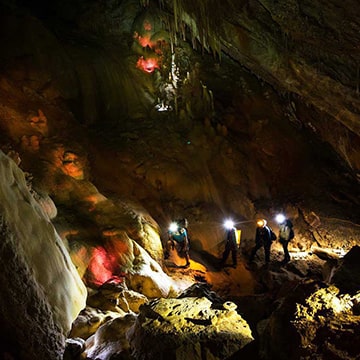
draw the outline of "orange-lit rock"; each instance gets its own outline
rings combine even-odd
[[[37,132],[41,134],[42,136],[46,137],[48,134],[48,130],[47,119],[42,110],[40,109],[39,109],[37,114],[33,112],[31,113],[30,114],[28,118],[30,122],[31,127]]]
[[[155,72],[154,71],[155,69],[159,69],[159,67],[158,60],[154,58],[149,58],[145,59],[144,57],[140,57],[137,62],[137,68],[141,69],[146,72],[149,73]]]
[[[66,152],[64,155],[63,160],[62,171],[66,174],[78,180],[80,180],[84,179],[84,173],[83,166],[79,160],[78,156],[75,154],[70,152]]]

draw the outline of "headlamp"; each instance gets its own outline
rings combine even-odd
[[[224,223],[224,227],[229,230],[233,228],[234,226],[234,222],[231,220],[226,220]]]
[[[278,214],[275,219],[276,219],[276,222],[280,224],[284,222],[285,220],[285,216],[282,214]]]
[[[178,229],[178,224],[174,222],[172,222],[169,227],[169,231],[172,232],[176,232]]]

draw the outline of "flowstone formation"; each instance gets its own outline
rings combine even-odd
[[[76,270],[62,241],[51,223],[45,208],[38,203],[30,192],[25,180],[24,174],[13,160],[0,151],[0,185],[1,249],[1,285],[3,293],[1,299],[1,317],[3,321],[3,328],[1,332],[2,355],[7,350],[12,355],[22,359],[60,359],[64,350],[65,338],[70,330],[72,323],[85,304],[87,294],[85,286]]]

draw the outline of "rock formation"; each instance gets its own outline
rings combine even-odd
[[[64,340],[70,330],[72,323],[85,305],[87,291],[71,260],[65,247],[46,213],[32,196],[27,188],[24,175],[12,159],[0,152],[1,179],[0,183],[1,243],[1,285],[3,293],[1,304],[1,316],[5,325],[1,332],[3,345],[7,347],[5,339],[10,343],[9,350],[13,351],[15,345],[18,357],[24,359],[42,358],[46,359],[60,359],[64,349]]]
[[[224,303],[222,309],[214,309],[211,301],[204,297],[192,298],[184,297],[180,299],[162,299],[151,302],[142,308],[135,324],[129,335],[135,358],[154,359],[180,359],[190,356],[194,359],[211,358],[223,359],[227,358],[253,340],[249,326],[236,311],[236,305],[230,302]]]

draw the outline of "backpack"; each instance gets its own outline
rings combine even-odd
[[[231,228],[233,229],[228,230],[227,235],[227,241],[231,243],[236,244],[236,232],[235,228]]]
[[[287,218],[286,225],[290,228],[289,239],[289,240],[293,239],[295,235],[294,233],[293,226],[292,222],[288,219]]]
[[[269,226],[266,227],[269,229],[270,236],[270,240],[273,241],[277,239],[277,237],[274,232],[273,232],[271,227]]]
[[[270,240],[271,241],[273,241],[277,239],[277,237],[276,235],[269,226],[265,226],[264,228],[259,229],[259,234],[261,238],[267,242]]]
[[[277,237],[275,233],[273,232],[271,228],[269,228],[270,232],[270,237],[271,241],[273,241],[277,239]]]
[[[289,240],[293,239],[295,235],[294,236],[294,232],[293,228],[290,228],[289,239]]]

